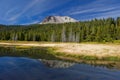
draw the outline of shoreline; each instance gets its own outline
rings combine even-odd
[[[55,56],[59,57],[63,57],[61,56],[69,58],[81,59],[96,60],[96,59],[101,60],[105,60],[103,59],[107,60],[107,58],[111,60],[119,60],[120,58],[120,45],[110,44],[100,44],[94,43],[96,44],[86,43],[56,43],[42,42],[44,43],[40,42],[25,42],[27,43],[23,42],[0,42],[0,46],[12,46],[27,47],[40,47],[51,48],[51,50]]]

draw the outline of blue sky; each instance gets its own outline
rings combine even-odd
[[[120,0],[0,0],[0,24],[32,24],[37,23],[41,21],[47,16],[53,15],[68,16],[72,17],[78,20],[88,20],[96,18],[100,18],[115,17],[113,18],[120,16]]]

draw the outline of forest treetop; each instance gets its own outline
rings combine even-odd
[[[102,19],[96,19],[88,21],[81,21],[76,23],[72,23],[56,24],[41,24],[23,25],[0,25],[0,40],[7,40],[30,41],[41,41],[64,42],[112,42],[114,40],[120,40],[120,17],[115,18],[117,19],[112,18]]]

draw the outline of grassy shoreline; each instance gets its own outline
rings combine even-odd
[[[29,48],[33,47],[31,48],[38,47],[40,50],[44,48],[44,49],[48,51],[43,53],[47,54],[46,53],[53,55],[55,57],[62,59],[77,61],[82,60],[93,60],[108,61],[120,61],[120,52],[119,54],[120,49],[120,45],[114,44],[110,44],[112,43],[108,44],[108,43],[106,44],[89,43],[58,43],[60,42],[56,43],[42,42],[24,42],[20,41],[16,42],[12,41],[14,42],[8,41],[0,41],[0,46],[3,47],[1,46],[5,47],[14,46],[18,49],[20,48],[25,49],[31,49]],[[111,52],[113,48],[113,50],[118,50],[117,52],[115,51],[117,53],[112,52],[114,53]],[[98,52],[101,51],[102,49],[104,53],[105,50],[104,56],[103,53]],[[32,55],[34,55],[36,52],[34,52],[34,50]],[[92,53],[90,52],[94,52],[94,54]],[[44,55],[42,56],[47,56],[45,55]],[[92,51],[90,50],[93,49]],[[99,51],[96,50],[98,49]],[[100,47],[100,51],[99,49]],[[99,48],[96,48],[97,47]],[[72,51],[74,52],[71,52]],[[83,52],[85,53],[82,53]],[[96,53],[97,52],[99,53]]]
[[[40,41],[17,41],[5,40],[0,40],[0,44],[1,42],[10,43],[77,43],[75,42],[52,42]],[[115,40],[111,42],[81,42],[77,44],[79,44],[83,43],[86,44],[110,44],[115,45],[120,44],[120,40]]]

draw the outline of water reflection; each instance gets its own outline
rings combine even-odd
[[[79,63],[86,64],[90,64],[91,66],[98,67],[105,67],[109,69],[115,69],[120,70],[120,62],[118,61],[96,61],[98,60],[94,61],[96,60],[92,61],[93,60],[89,61],[79,61]]]
[[[1,57],[5,56],[16,57],[25,57],[36,58],[38,59],[42,62],[47,66],[53,68],[67,68],[74,65],[74,64],[73,62],[69,63],[71,62],[67,63],[69,62],[65,63],[67,62],[58,61],[58,60],[62,60],[51,53],[49,52],[47,48],[37,47],[31,47],[15,46],[0,46],[0,55]],[[93,66],[97,66],[95,67],[99,66],[102,67],[106,67],[110,69],[119,69],[120,71],[120,62],[112,61],[100,61],[92,60],[94,61],[88,60],[90,61],[82,60],[76,60],[78,61],[74,61],[76,62],[84,64],[89,64]],[[41,58],[43,60],[40,60]],[[49,60],[51,61],[48,61]]]
[[[66,62],[55,60],[50,60],[38,59],[48,67],[53,68],[68,68],[76,64],[72,62]]]
[[[0,80],[119,80],[120,78],[120,70],[111,70],[106,67],[96,67],[89,65],[85,64],[81,64],[65,62],[50,60],[45,60],[39,59],[41,60],[35,59],[33,59],[21,57],[22,58],[14,57],[1,57],[0,60]],[[46,65],[46,63],[53,66],[48,67],[48,65]],[[60,66],[65,64],[69,66],[65,67],[67,66]],[[53,65],[54,64],[56,65]]]

